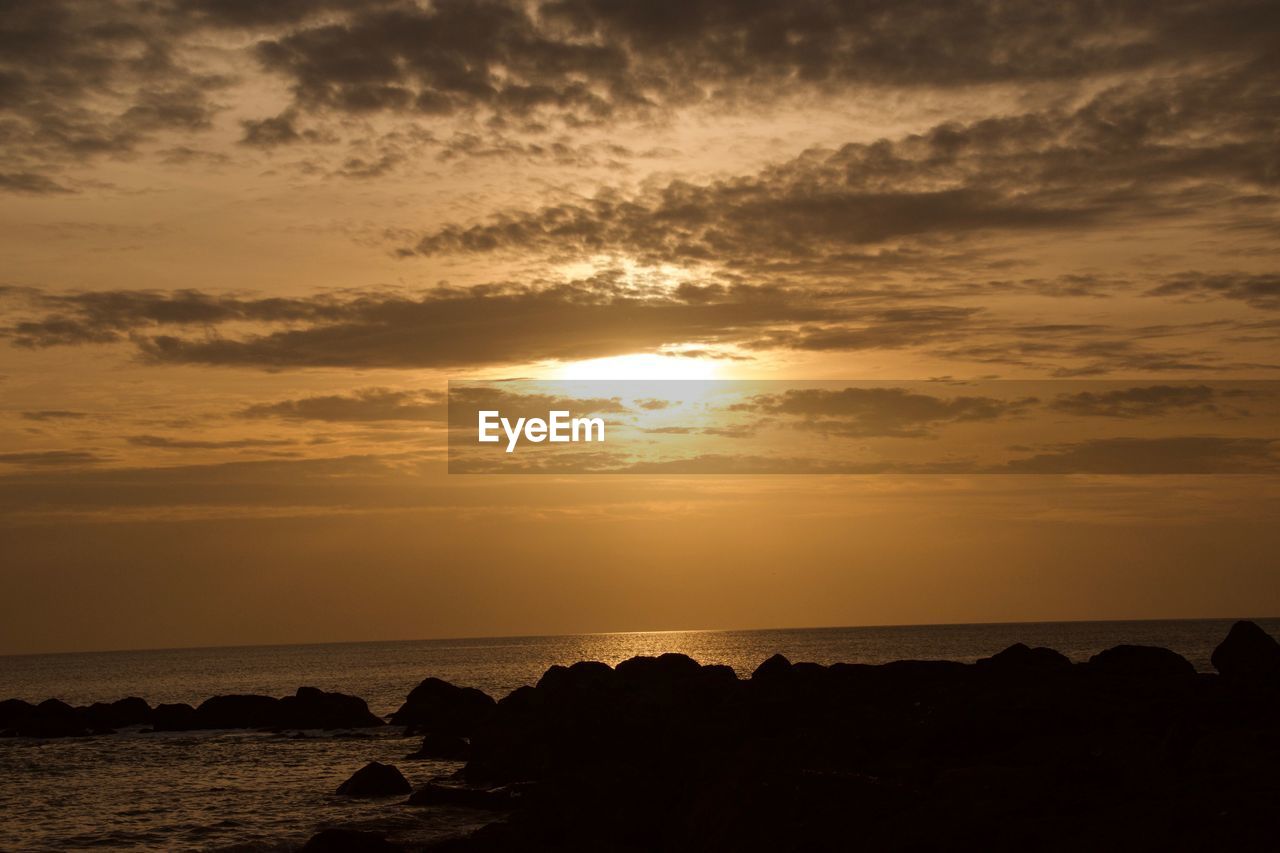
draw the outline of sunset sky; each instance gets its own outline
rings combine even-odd
[[[1280,5],[1273,2],[783,2],[567,0],[541,3],[318,0],[0,1],[0,600],[0,652],[702,628],[1280,614],[1276,421],[1247,422],[1250,406],[1213,383],[1280,380]],[[1088,446],[1075,424],[1102,423],[1139,453],[1240,460],[1270,474],[476,476],[446,473],[446,382],[507,377],[613,379],[937,380],[943,402],[884,433],[882,409],[797,414],[854,419],[853,440],[932,435],[973,418],[951,401],[967,381],[1044,380],[1036,405],[1059,421],[1049,441],[1062,454]]]

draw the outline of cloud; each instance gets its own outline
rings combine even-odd
[[[630,192],[606,191],[529,210],[502,212],[476,224],[451,224],[428,232],[400,253],[427,256],[533,252],[559,262],[602,254],[625,255],[647,265],[713,266],[759,274],[775,270],[826,277],[861,268],[880,251],[936,250],[939,241],[980,243],[994,235],[1062,234],[1132,223],[1219,217],[1221,228],[1271,221],[1276,168],[1275,121],[1256,118],[1280,107],[1280,96],[1260,86],[1251,69],[1150,84],[1129,83],[1104,90],[1080,106],[939,125],[925,133],[810,152],[750,174],[699,183],[680,179]],[[1065,282],[1050,280],[1045,289],[1059,295]]]
[[[1049,405],[1053,410],[1079,416],[1121,418],[1160,417],[1175,413],[1188,411],[1215,412],[1219,410],[1216,401],[1226,397],[1240,397],[1249,393],[1241,390],[1217,389],[1204,385],[1185,386],[1153,385],[1098,392],[1087,391],[1057,396]]]
[[[1239,301],[1255,308],[1274,311],[1280,310],[1280,274],[1254,274],[1232,273],[1208,274],[1192,272],[1175,276],[1148,291],[1149,296],[1176,297],[1197,300],[1220,298]]]
[[[243,449],[288,446],[297,443],[287,439],[253,439],[207,440],[179,439],[169,437],[150,435],[134,435],[126,438],[130,444],[140,447],[171,450]]]
[[[81,419],[89,417],[88,413],[65,410],[41,410],[39,411],[27,411],[22,413],[22,417],[27,420],[40,421],[47,421]]]
[[[108,458],[88,451],[52,450],[48,451],[37,451],[0,453],[0,464],[46,467],[74,466],[100,463],[108,460]]]
[[[265,69],[284,77],[299,109],[371,113],[539,115],[572,126],[654,115],[689,105],[740,102],[748,92],[757,102],[854,88],[933,87],[944,89],[987,84],[1074,81],[1126,72],[1173,70],[1194,62],[1265,55],[1276,12],[1264,2],[1186,3],[1157,10],[1137,1],[1112,4],[1102,14],[1083,1],[1040,6],[1032,12],[993,2],[950,3],[939,0],[850,4],[826,0],[797,4],[780,1],[747,4],[705,0],[631,8],[602,0],[556,0],[535,4],[486,0],[440,0],[429,5],[390,1],[357,9],[346,3],[325,3],[308,10],[290,3],[268,13],[198,7],[206,19],[223,25],[286,27],[285,31],[259,42],[254,51]]]
[[[1268,438],[1201,436],[1146,438],[1127,437],[1095,439],[1073,444],[1056,445],[1032,456],[1010,461],[1005,468],[1012,473],[1145,475],[1154,474],[1274,474],[1280,472],[1279,441]]]
[[[385,388],[371,388],[358,390],[346,395],[323,395],[249,406],[238,413],[243,418],[264,418],[275,417],[290,420],[307,420],[331,422],[423,421],[445,421],[447,402],[443,393],[434,391],[397,391]]]
[[[0,328],[0,336],[8,337],[16,346],[31,348],[97,343],[109,343],[126,339],[129,334],[150,327],[195,325],[208,326],[239,321],[254,322],[288,322],[338,317],[342,302],[323,296],[301,299],[265,297],[247,299],[232,295],[214,295],[192,290],[156,291],[105,291],[58,293],[32,289],[0,288],[0,299],[6,298],[16,306],[26,304],[39,313],[36,319],[19,320]]]
[[[929,435],[931,430],[946,424],[993,420],[1022,412],[1037,402],[1034,398],[1006,401],[988,397],[966,396],[943,398],[899,388],[868,388],[848,387],[840,390],[816,389],[791,389],[779,394],[758,395],[749,402],[732,406],[733,411],[754,411],[793,419],[793,426],[828,435],[847,437],[920,437]]]
[[[228,85],[228,78],[191,70],[179,58],[181,39],[168,4],[131,2],[124,0],[21,0],[6,3],[0,28],[0,151],[0,165],[22,178],[0,182],[0,188],[46,193],[59,191],[58,185],[42,173],[63,163],[78,163],[98,155],[127,155],[160,132],[207,132],[219,107],[211,99],[212,93]]]
[[[491,285],[465,289],[439,288],[417,294],[378,292],[287,298],[259,298],[192,291],[107,291],[55,294],[12,290],[6,295],[30,314],[0,327],[0,335],[25,348],[131,341],[150,362],[274,368],[323,367],[439,367],[601,357],[683,344],[705,349],[738,343],[750,348],[896,348],[942,337],[974,315],[978,309],[918,308],[879,311],[842,303],[837,293],[762,285],[633,283],[614,271],[553,285]],[[823,337],[831,324],[850,324],[843,342]]]
[[[30,172],[17,172],[0,173],[0,191],[37,195],[44,195],[68,193],[72,191],[46,176]]]

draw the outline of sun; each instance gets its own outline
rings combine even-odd
[[[572,380],[709,380],[719,378],[720,365],[715,360],[695,357],[686,357],[648,353],[626,355],[578,361],[562,365],[557,372],[558,378]]]

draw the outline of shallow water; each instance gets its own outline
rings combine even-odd
[[[1119,643],[1161,645],[1179,651],[1200,670],[1212,670],[1208,658],[1231,624],[1226,620],[883,627],[711,632],[675,632],[44,655],[0,657],[0,698],[15,696],[35,702],[54,696],[77,705],[138,695],[152,702],[199,702],[211,695],[233,693],[289,694],[302,684],[361,695],[378,715],[391,712],[423,677],[432,675],[500,695],[537,679],[548,666],[590,659],[614,663],[634,655],[681,651],[702,662],[729,664],[743,677],[776,651],[796,661],[874,663],[907,658],[943,658],[968,661],[992,654],[1015,642],[1054,647],[1078,661]],[[303,738],[248,732],[121,734],[113,736],[48,741],[0,740],[0,850],[207,849],[243,844],[262,849],[289,849],[323,824],[351,820],[414,821],[425,813],[382,801],[364,802],[335,797],[332,790],[370,759],[394,762],[416,784],[459,767],[455,763],[401,761],[418,743],[390,727],[369,737],[327,736]],[[472,826],[475,818],[464,811],[436,809],[426,812],[428,831],[446,834]],[[1280,635],[1280,619],[1257,620],[1271,633]]]

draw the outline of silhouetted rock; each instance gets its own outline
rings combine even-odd
[[[1087,666],[1089,672],[1112,677],[1136,680],[1158,678],[1182,678],[1195,676],[1194,667],[1184,658],[1173,651],[1159,647],[1132,645],[1121,645],[1100,652],[1089,659]]]
[[[456,806],[483,809],[510,809],[514,804],[512,789],[506,787],[491,789],[468,788],[430,783],[412,793],[407,802],[410,806]]]
[[[31,714],[36,709],[34,705],[21,699],[11,698],[0,702],[0,732],[8,729]]]
[[[1072,667],[1070,660],[1064,655],[1052,649],[1043,647],[1031,648],[1022,643],[1017,643],[990,657],[981,659],[976,662],[979,667],[1003,673],[1024,674],[1029,672],[1040,673],[1058,673],[1070,671]]]
[[[763,662],[756,668],[751,677],[752,681],[766,682],[789,678],[792,674],[792,663],[783,655],[778,652]]]
[[[385,833],[344,828],[332,828],[320,831],[311,837],[301,849],[299,853],[399,853],[405,848],[388,840]]]
[[[408,793],[412,790],[410,784],[395,766],[372,761],[356,772],[337,789],[336,793],[343,796],[360,797],[382,797]]]
[[[85,719],[90,726],[96,729],[113,729],[153,723],[152,710],[146,701],[137,697],[130,697],[110,703],[94,703],[84,710]]]
[[[1188,661],[1168,649],[1120,645],[1076,666],[1055,650],[1018,644],[972,665],[950,661],[898,661],[880,665],[795,663],[776,655],[744,682],[680,656],[636,658],[611,667],[596,663],[551,667],[536,684],[507,695],[471,737],[472,754],[462,775],[473,787],[429,786],[411,796],[413,804],[485,803],[488,785],[535,782],[516,810],[450,849],[469,851],[777,851],[982,849],[1067,851],[1098,846],[1130,850],[1197,849],[1263,850],[1273,848],[1274,768],[1280,760],[1280,691],[1224,691],[1217,675],[1197,676]],[[1266,660],[1265,644],[1246,634],[1243,638]]]
[[[206,700],[196,708],[194,728],[207,729],[270,728],[279,725],[282,718],[280,700],[267,696],[249,694],[216,696]]]
[[[362,699],[337,692],[327,692],[311,687],[300,687],[294,696],[279,700],[277,726],[287,728],[316,729],[364,728],[384,725],[383,721],[369,711],[366,702]]]
[[[1212,664],[1222,676],[1233,681],[1280,687],[1280,644],[1253,621],[1238,621],[1232,627],[1227,636],[1212,654]]]
[[[82,737],[94,733],[83,712],[60,700],[51,698],[34,706],[24,703],[10,705],[8,713],[13,717],[5,732],[5,736],[44,738]],[[27,708],[23,714],[23,704]]]
[[[152,712],[152,724],[155,731],[184,731],[197,728],[195,708],[185,703],[159,704]]]
[[[430,733],[425,736],[419,749],[405,758],[412,759],[430,759],[462,761],[468,759],[470,752],[469,742],[461,736],[448,734]]]
[[[406,726],[407,730],[452,734],[466,736],[472,732],[477,724],[488,717],[496,704],[492,697],[474,688],[460,688],[438,678],[429,677],[412,690],[404,703],[390,719],[393,724]]]

